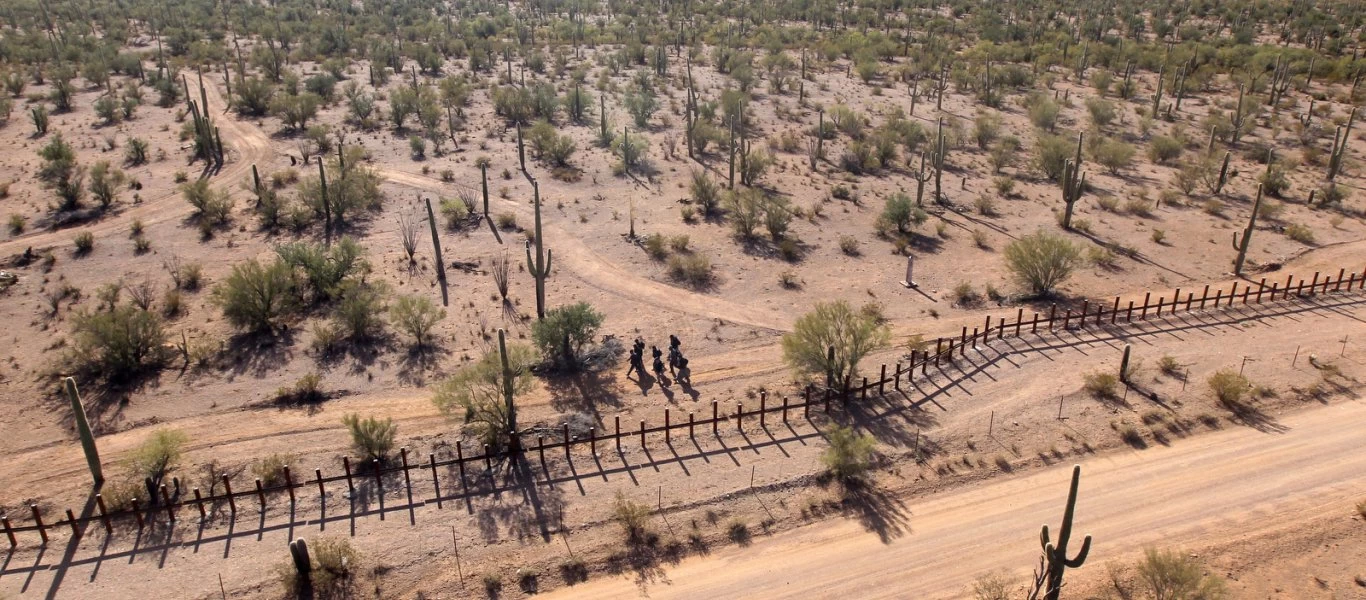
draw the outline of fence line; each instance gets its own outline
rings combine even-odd
[[[410,462],[408,448],[400,448],[398,465],[385,466],[376,459],[367,474],[354,469],[349,457],[342,457],[343,474],[323,477],[321,469],[314,469],[313,478],[296,480],[288,466],[283,468],[283,484],[264,486],[258,477],[250,490],[233,491],[229,475],[222,475],[223,493],[203,496],[198,488],[191,488],[192,498],[187,497],[176,477],[169,488],[163,483],[145,506],[135,497],[131,507],[109,512],[101,495],[95,494],[95,516],[77,517],[67,508],[65,518],[47,524],[37,504],[29,505],[33,524],[15,526],[6,515],[0,515],[0,523],[12,549],[18,546],[17,534],[36,532],[44,545],[51,529],[70,528],[75,535],[96,522],[112,533],[115,521],[133,518],[139,528],[163,510],[170,523],[178,521],[178,512],[194,508],[203,520],[207,514],[204,506],[226,501],[235,519],[238,500],[255,499],[263,511],[267,507],[267,496],[287,492],[292,506],[296,500],[296,489],[317,486],[320,496],[326,497],[325,485],[345,481],[353,494],[357,478],[372,478],[376,483],[381,516],[383,512],[383,476],[402,472],[405,486],[411,498],[411,471],[430,470],[438,507],[443,502],[437,468],[455,466],[459,470],[462,493],[468,493],[465,464],[483,462],[491,472],[493,460],[507,460],[535,453],[543,469],[548,469],[544,453],[562,450],[571,463],[573,446],[587,446],[595,453],[599,442],[612,443],[620,453],[623,439],[638,437],[643,448],[650,434],[663,434],[666,441],[684,429],[691,440],[699,427],[719,436],[721,425],[733,421],[740,430],[747,418],[756,418],[762,427],[774,413],[784,423],[798,410],[802,419],[809,419],[813,406],[828,416],[832,399],[847,401],[854,393],[866,399],[870,389],[881,395],[889,383],[899,392],[903,381],[910,383],[918,366],[926,376],[930,366],[951,360],[955,351],[964,357],[968,347],[990,339],[994,328],[997,339],[1022,336],[1026,326],[1034,334],[1042,327],[1051,332],[1060,320],[1063,330],[1110,325],[1127,325],[1148,318],[1151,309],[1154,317],[1205,309],[1211,300],[1214,308],[1229,308],[1241,304],[1283,301],[1304,296],[1366,289],[1366,271],[1348,274],[1341,268],[1335,278],[1315,272],[1309,281],[1289,275],[1283,286],[1274,282],[1268,287],[1266,278],[1240,288],[1236,280],[1227,292],[1219,288],[1211,298],[1209,285],[1204,286],[1198,299],[1189,289],[1183,303],[1180,288],[1176,288],[1169,300],[1164,291],[1153,304],[1151,292],[1146,292],[1141,306],[1130,301],[1123,307],[1117,295],[1109,307],[1097,301],[1093,314],[1089,298],[1083,300],[1079,312],[1068,308],[1059,316],[1056,304],[1050,306],[1046,320],[1035,311],[1028,319],[1019,307],[1013,321],[986,316],[983,326],[970,333],[965,325],[957,337],[936,337],[934,352],[913,350],[905,367],[898,361],[890,375],[884,363],[876,380],[863,377],[857,386],[849,382],[840,389],[807,384],[801,391],[798,402],[780,393],[781,403],[769,403],[768,391],[760,391],[757,408],[745,409],[744,403],[736,403],[735,413],[723,413],[719,401],[712,401],[711,416],[698,419],[695,412],[687,412],[687,421],[674,420],[670,408],[664,408],[663,425],[650,426],[641,418],[633,431],[629,423],[623,431],[620,416],[614,417],[612,432],[589,428],[586,437],[571,437],[568,423],[561,425],[559,440],[547,442],[544,435],[535,436],[535,446],[523,443],[521,434],[512,434],[509,447],[495,449],[484,443],[481,454],[465,456],[463,442],[456,441],[454,458],[439,460],[430,452],[426,462]]]

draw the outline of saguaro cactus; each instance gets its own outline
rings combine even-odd
[[[930,171],[926,169],[926,153],[921,151],[919,168],[910,175],[917,181],[916,206],[923,206],[923,197],[925,186],[931,176]]]
[[[1044,593],[1045,600],[1059,600],[1065,569],[1075,569],[1083,566],[1091,544],[1091,535],[1085,536],[1081,547],[1075,557],[1067,559],[1067,550],[1072,528],[1077,494],[1079,485],[1080,465],[1074,465],[1068,498],[1062,523],[1056,545],[1051,541],[1048,525],[1042,525],[1040,539],[1044,557],[1046,573]]]
[[[1153,98],[1151,110],[1151,114],[1155,119],[1158,115],[1163,91],[1166,64],[1164,63],[1160,68],[1157,80],[1157,83]]]
[[[484,218],[488,218],[489,212],[489,195],[487,175],[488,162],[480,162],[481,178],[481,186],[483,205]]]
[[[552,255],[550,250],[544,250],[542,229],[541,206],[538,183],[533,180],[534,206],[535,215],[534,220],[536,253],[534,260],[531,251],[531,240],[526,243],[527,264],[528,270],[535,280],[537,319],[544,319],[545,309],[545,281],[548,277],[552,261]]]
[[[932,84],[932,89],[934,89],[936,94],[936,110],[942,111],[942,101],[948,89],[948,82],[949,66],[946,62],[941,68],[940,78]]]
[[[97,485],[104,481],[100,459],[93,434],[91,429],[75,382],[73,378],[67,376],[64,380],[65,391],[71,404],[75,423],[92,477]]]
[[[524,143],[522,129],[522,128],[519,122],[516,129],[516,138],[518,154],[520,169],[526,174]]]
[[[441,284],[443,299],[443,306],[448,305],[448,297],[445,268],[438,233],[437,222],[435,218],[430,198],[425,198],[425,206],[428,217],[428,221],[433,245],[438,279]]]
[[[1254,231],[1263,194],[1263,186],[1259,183],[1256,196],[1247,227],[1245,227],[1241,239],[1237,232],[1233,233],[1232,243],[1233,247],[1238,253],[1234,265],[1234,276],[1241,276],[1249,244]]]
[[[307,576],[312,571],[311,559],[306,541],[302,538],[298,538],[288,545],[293,562],[297,572],[301,576]]]
[[[1081,152],[1084,133],[1079,133],[1076,153],[1074,159],[1067,160],[1064,166],[1064,171],[1061,183],[1065,210],[1062,224],[1064,229],[1068,230],[1072,229],[1071,223],[1075,205],[1080,198],[1085,186],[1085,174],[1081,172],[1082,163]]]
[[[1343,159],[1346,153],[1351,128],[1354,122],[1356,111],[1355,106],[1349,114],[1349,118],[1345,126],[1338,127],[1336,132],[1333,146],[1330,155],[1327,178],[1328,181],[1333,181],[1341,169]]]
[[[1121,361],[1119,372],[1119,378],[1121,382],[1127,383],[1128,379],[1131,350],[1131,344],[1125,344]]]
[[[1240,138],[1248,117],[1244,109],[1245,86],[1240,85],[1237,106],[1233,115],[1230,116],[1230,124],[1232,125],[1231,144],[1236,145]]]
[[[505,339],[505,330],[500,328],[498,332],[498,343],[502,372],[502,392],[504,400],[510,439],[510,443],[515,450],[517,446],[517,425],[516,410],[513,398],[514,394],[514,375],[510,367]]]
[[[1214,193],[1216,195],[1221,193],[1222,189],[1229,179],[1229,173],[1230,153],[1226,152],[1223,159]]]
[[[938,121],[935,149],[931,157],[931,163],[934,169],[935,194],[934,199],[936,203],[943,202],[946,198],[942,192],[942,176],[947,150],[944,133],[943,120],[941,117]]]

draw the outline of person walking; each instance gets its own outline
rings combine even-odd
[[[661,358],[663,353],[656,346],[652,346],[653,366],[653,370],[657,379],[660,380],[661,385],[664,385],[664,364]]]
[[[634,347],[630,350],[629,357],[629,367],[626,376],[629,378],[633,372],[643,376],[644,375],[642,358],[639,349]]]

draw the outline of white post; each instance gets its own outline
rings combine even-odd
[[[919,287],[914,281],[912,276],[913,274],[913,269],[914,257],[908,255],[907,259],[905,279],[901,283],[904,287],[911,288]]]

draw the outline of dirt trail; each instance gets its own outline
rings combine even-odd
[[[215,85],[205,85],[206,95],[225,143],[231,148],[222,170],[212,175],[216,188],[232,190],[249,173],[252,164],[267,162],[273,154],[270,137],[252,123],[240,121],[222,112],[228,105]],[[134,219],[139,219],[148,226],[174,219],[182,219],[193,211],[182,199],[180,190],[175,188],[158,193],[149,194],[140,204],[127,206],[115,214],[82,228],[99,238],[114,230],[124,231]],[[54,230],[38,230],[0,243],[0,256],[23,252],[27,247],[40,248],[45,246],[69,243],[69,229]],[[196,163],[193,167],[202,168],[202,163]]]
[[[667,582],[642,590],[626,577],[596,581],[548,594],[549,598],[634,598],[646,593],[652,598],[746,597],[785,598],[957,598],[978,574],[1004,568],[1024,577],[1038,555],[1037,530],[1043,522],[1056,528],[1062,512],[1069,472],[1066,464],[1018,476],[998,478],[973,487],[907,502],[908,534],[887,545],[854,521],[831,521],[758,541],[748,548],[728,548],[705,558],[690,560],[666,571]],[[1239,428],[1203,436],[1169,447],[1085,459],[1075,528],[1077,535],[1094,535],[1091,558],[1080,573],[1103,571],[1106,560],[1133,558],[1146,544],[1189,547],[1272,532],[1321,515],[1348,514],[1366,484],[1366,456],[1359,452],[1362,426],[1366,426],[1366,402],[1350,401],[1286,418],[1287,432],[1275,435]]]
[[[696,315],[778,331],[791,330],[791,317],[752,305],[735,302],[694,292],[641,277],[604,260],[583,240],[553,225],[543,224],[543,233],[547,246],[554,251],[554,264],[563,266],[577,278],[589,285],[619,297],[636,301],[664,310]],[[392,182],[433,193],[447,191],[440,181],[433,178],[398,170],[386,169],[380,171],[381,175]],[[530,219],[534,213],[525,204],[505,199],[497,199],[500,208],[512,209]]]

